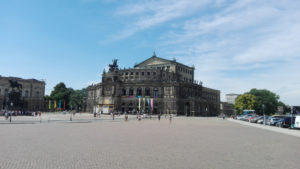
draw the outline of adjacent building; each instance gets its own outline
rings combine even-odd
[[[6,77],[0,76],[0,110],[3,109],[8,109],[12,107],[13,105],[14,104],[9,102],[9,93],[12,91],[11,84],[12,83],[18,84],[19,88],[20,88],[21,98],[22,105],[17,108],[19,109],[35,111],[37,110],[41,110],[45,107],[44,106],[45,82],[34,79],[24,79],[16,77]]]
[[[196,82],[194,79],[194,72],[195,68],[185,65],[174,60],[169,60],[158,57],[154,53],[152,57],[136,65],[132,68],[124,69],[118,69],[117,60],[111,65],[108,72],[103,71],[102,78],[102,82],[94,85],[88,86],[87,111],[92,112],[97,112],[101,111],[104,113],[117,112],[140,113],[144,113],[155,114],[162,113],[182,115],[193,116],[217,116],[220,112],[220,91],[202,86],[202,82]]]
[[[225,95],[226,99],[226,102],[230,104],[233,104],[234,106],[236,98],[241,95],[239,94],[229,93],[231,94],[227,94]]]
[[[233,104],[230,104],[226,102],[221,102],[220,106],[220,110],[221,114],[223,114],[227,116],[234,115],[235,115],[235,109]]]

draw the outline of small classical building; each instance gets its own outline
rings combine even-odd
[[[108,66],[110,67],[108,72],[103,71],[102,82],[94,85],[88,86],[87,111],[108,113],[118,111],[118,112],[141,113],[146,113],[155,114],[162,113],[192,116],[217,116],[220,112],[220,92],[221,91],[204,87],[201,82],[199,83],[194,80],[194,67],[187,66],[174,60],[169,60],[157,57],[154,52],[154,55],[148,59],[134,66],[134,68],[124,69],[118,69],[117,60],[114,60],[114,64]]]
[[[3,109],[7,109],[11,108],[12,105],[13,107],[13,103],[10,103],[9,98],[9,94],[12,90],[11,83],[13,83],[17,84],[20,89],[22,105],[18,107],[18,109],[29,110],[33,111],[37,110],[41,110],[45,107],[44,106],[45,82],[34,79],[24,79],[16,77],[6,77],[0,76],[0,110]]]
[[[234,106],[236,98],[241,95],[239,94],[229,93],[231,94],[227,94],[225,95],[226,99],[226,102],[230,104],[233,104]]]

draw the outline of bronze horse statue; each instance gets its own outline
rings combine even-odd
[[[15,80],[9,80],[10,86],[13,90],[14,89],[16,88],[17,90],[21,90],[22,88],[22,84],[20,84]]]

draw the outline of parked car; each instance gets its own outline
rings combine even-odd
[[[254,116],[252,115],[246,115],[240,120],[246,121],[250,118]]]
[[[292,126],[290,125],[295,123],[295,117],[291,118],[292,117],[285,117],[281,119],[276,123],[276,126],[280,127],[284,127],[289,128]]]
[[[250,122],[251,123],[257,123],[258,120],[263,119],[263,116],[258,116],[256,117],[251,119]]]
[[[300,116],[299,115],[295,117],[295,126],[293,127],[297,128],[300,128]]]
[[[240,115],[236,117],[237,120],[241,120],[243,117],[243,115]]]
[[[278,122],[283,118],[286,116],[272,116],[272,117],[269,122],[269,125],[274,126],[275,126],[277,122]]]
[[[260,124],[264,124],[264,117],[263,119],[264,116],[262,116],[262,118],[258,120],[257,123]],[[269,118],[269,116],[265,116],[265,117],[266,123],[267,125],[267,121]]]

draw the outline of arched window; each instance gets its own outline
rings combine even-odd
[[[142,96],[142,89],[141,88],[137,88],[137,96]]]
[[[122,96],[126,96],[126,89],[124,87],[122,90]]]
[[[150,88],[145,88],[145,96],[150,96]]]
[[[153,91],[154,98],[157,98],[159,96],[159,92],[158,88],[154,88]]]
[[[133,88],[130,88],[129,91],[129,96],[133,96],[134,91]]]
[[[27,89],[25,92],[25,97],[29,97],[29,91]]]

